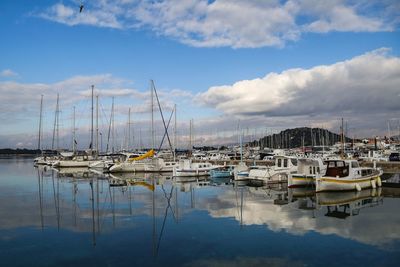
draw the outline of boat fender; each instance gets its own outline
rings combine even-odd
[[[292,186],[293,182],[291,173],[288,177],[288,186]]]
[[[377,190],[376,189],[372,189],[371,192],[371,196],[374,197],[376,196],[377,192]]]
[[[382,186],[382,182],[380,177],[378,175],[377,179],[377,183],[378,187],[381,187]]]
[[[375,180],[371,180],[371,187],[374,189],[376,189],[376,185]]]
[[[361,187],[357,182],[355,185],[355,189],[358,191],[361,191]]]

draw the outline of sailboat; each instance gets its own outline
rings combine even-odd
[[[142,155],[140,155],[133,157],[129,157],[123,162],[118,162],[109,168],[109,172],[113,173],[126,172],[147,172],[156,171],[155,165],[152,163],[152,159],[151,158],[155,155],[155,151],[153,149]]]
[[[249,169],[246,164],[243,160],[243,136],[242,131],[239,136],[240,150],[240,161],[238,165],[236,165],[233,171],[234,176],[234,180],[238,183],[246,184],[248,181]]]
[[[206,176],[210,175],[210,171],[216,169],[220,168],[222,166],[218,166],[211,164],[213,163],[205,162],[195,162],[190,158],[188,159],[184,159],[180,160],[178,164],[173,168],[173,176],[176,177],[195,177]],[[192,138],[193,120],[190,120],[189,146],[189,155],[192,156]]]
[[[93,113],[94,109],[93,104],[94,90],[94,85],[92,85],[91,88],[92,107],[91,110],[91,137],[90,141],[89,150],[85,155],[76,155],[75,151],[71,152],[67,152],[61,153],[62,159],[56,161],[51,165],[56,168],[81,167],[89,167],[89,164],[95,160],[94,154],[98,152],[94,150],[93,151],[94,133],[93,117],[94,115]],[[75,137],[73,141],[73,145],[75,148]],[[75,134],[75,126],[74,124],[74,130],[73,128]],[[57,118],[57,124],[58,122],[58,116]],[[58,102],[57,100],[57,104],[58,106]],[[74,114],[75,116],[75,112],[74,110]],[[75,122],[75,117],[74,120]]]
[[[165,122],[163,114],[156,90],[153,81],[151,81],[151,121],[152,149],[145,154],[138,157],[128,159],[124,162],[120,162],[115,164],[108,170],[113,173],[122,172],[171,172],[177,164],[175,161],[169,161],[162,158],[156,156],[156,152],[154,149],[155,145],[154,124],[154,106],[153,95],[154,93],[158,103],[159,109],[164,126],[164,135],[162,140],[160,146],[157,151],[160,152],[165,137],[167,137],[170,144],[171,151],[174,151],[174,159],[175,157],[175,149],[173,149],[169,139],[168,130],[169,124],[171,120],[172,116],[176,111],[176,107],[172,112],[167,125]]]
[[[41,148],[42,127],[42,120],[43,102],[43,95],[41,95],[40,108],[39,128],[38,133],[38,151],[42,152],[41,153],[41,156],[35,158],[34,161],[34,165],[46,165],[47,163],[46,159],[43,155]]]

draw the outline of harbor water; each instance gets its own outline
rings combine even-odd
[[[0,158],[0,248],[1,266],[325,266],[400,266],[400,189],[385,187],[358,192],[326,193],[316,194],[310,189],[289,189],[284,185],[257,187],[234,184],[229,179],[189,178],[174,179],[170,175],[142,174],[107,175],[99,173],[88,172],[84,169],[63,169],[59,171],[44,167],[34,168],[32,158],[12,158]],[[400,174],[389,174],[397,179]]]

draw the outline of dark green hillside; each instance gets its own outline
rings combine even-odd
[[[263,148],[265,147],[276,148],[293,148],[305,146],[323,146],[321,145],[329,146],[335,143],[340,142],[340,134],[334,133],[328,130],[319,128],[300,127],[302,128],[287,129],[276,134],[265,136],[258,140],[251,142],[251,145],[258,145]],[[346,138],[346,142],[350,142],[353,140],[347,137]]]

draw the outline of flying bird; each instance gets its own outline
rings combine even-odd
[[[82,4],[81,3],[79,13],[81,13],[83,11],[84,5]]]

